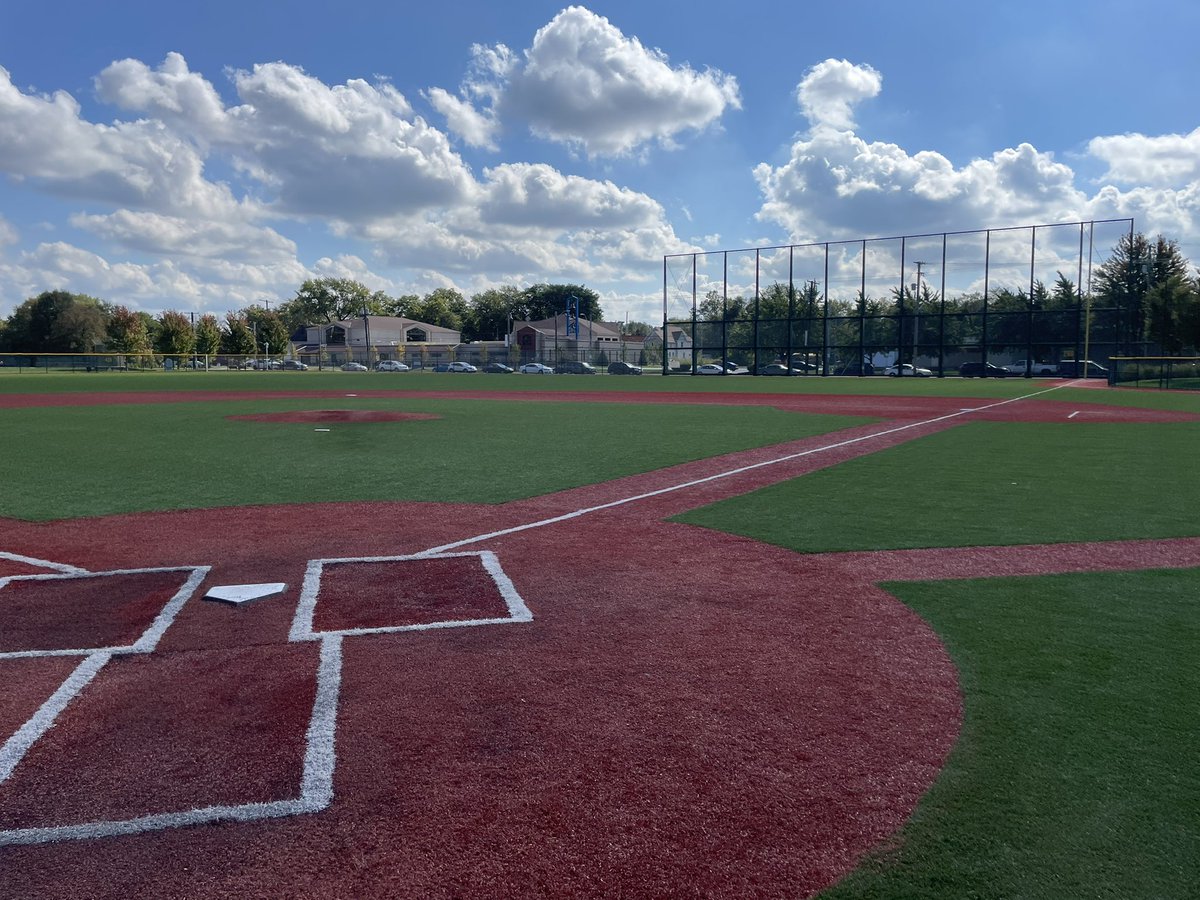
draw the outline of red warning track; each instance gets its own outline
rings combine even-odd
[[[327,566],[313,627],[355,629],[497,614],[501,602],[470,556],[399,563],[384,560],[491,533],[458,549],[492,551],[535,618],[530,622],[348,637],[342,643],[332,803],[319,813],[0,847],[0,895],[79,897],[657,895],[808,896],[834,882],[901,826],[935,778],[959,731],[961,706],[955,671],[937,636],[911,611],[874,585],[878,579],[1083,570],[1107,559],[1162,565],[1200,562],[1200,541],[1155,542],[1155,554],[1140,546],[1008,548],[805,556],[738,537],[663,521],[664,516],[951,426],[961,418],[897,430],[897,421],[930,419],[928,400],[829,398],[841,413],[888,405],[892,421],[498,506],[367,503],[187,511],[32,524],[0,519],[0,552],[96,570],[206,565],[214,568],[150,653],[107,664],[0,786],[0,835],[32,828],[291,799],[300,792],[318,662],[316,644],[287,642],[309,560],[353,558],[357,563]],[[0,658],[0,678],[19,687],[0,699],[0,724],[7,735],[75,661]],[[209,584],[286,581],[284,594],[239,607],[198,599]],[[152,583],[103,604],[105,622],[145,622]],[[22,647],[52,629],[59,643],[78,637],[52,619],[27,621]],[[20,561],[0,574],[26,574],[37,566]],[[542,527],[515,529],[559,515],[570,517]],[[717,402],[671,394],[670,402]]]

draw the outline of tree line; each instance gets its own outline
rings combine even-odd
[[[603,314],[598,293],[584,286],[571,284],[539,284],[524,288],[506,286],[475,293],[469,300],[456,290],[440,287],[425,295],[390,296],[350,279],[324,278],[306,280],[291,299],[254,304],[219,316],[167,310],[156,316],[89,296],[60,290],[46,291],[23,302],[0,326],[0,352],[41,353],[157,353],[165,355],[214,354],[244,355],[283,350],[298,329],[369,315],[399,316],[459,331],[464,341],[500,339],[509,332],[513,321],[544,319],[565,312],[569,298],[576,299],[579,317],[601,322]],[[630,323],[631,333],[649,333],[649,324]]]

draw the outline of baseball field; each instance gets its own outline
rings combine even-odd
[[[1200,478],[1200,393],[1131,390],[1057,379],[718,378],[250,371],[0,374],[0,897],[731,896],[854,898],[1189,897],[1200,887]]]

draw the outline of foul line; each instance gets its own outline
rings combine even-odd
[[[443,553],[463,546],[567,521],[589,514],[682,490],[824,452],[961,417],[970,413],[985,411],[1032,398],[1070,386],[1071,382],[1017,397],[920,421],[899,426],[776,458],[736,468],[702,478],[585,508],[561,515],[478,535],[425,550],[415,555],[424,556]]]

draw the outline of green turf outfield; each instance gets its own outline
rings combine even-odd
[[[0,459],[0,515],[35,520],[149,510],[359,500],[407,500],[474,503],[496,503],[608,480],[687,461],[837,430],[868,420],[834,416],[804,416],[765,407],[535,403],[423,399],[390,400],[281,398],[273,400],[89,406],[0,410],[0,426],[13,437]],[[437,414],[441,419],[388,423],[325,425],[231,421],[229,415],[332,409],[374,409]]]
[[[1196,714],[1200,685],[1196,648],[1200,643],[1200,569],[885,585],[935,627],[959,669],[965,704],[964,728],[944,772],[892,846],[821,898],[828,900],[859,898],[1194,898],[1200,876],[1200,731]]]
[[[1200,533],[1196,469],[1200,443],[1199,423],[1137,424],[975,422],[683,514],[677,521],[740,534],[802,552],[1045,543],[1195,536]]]

